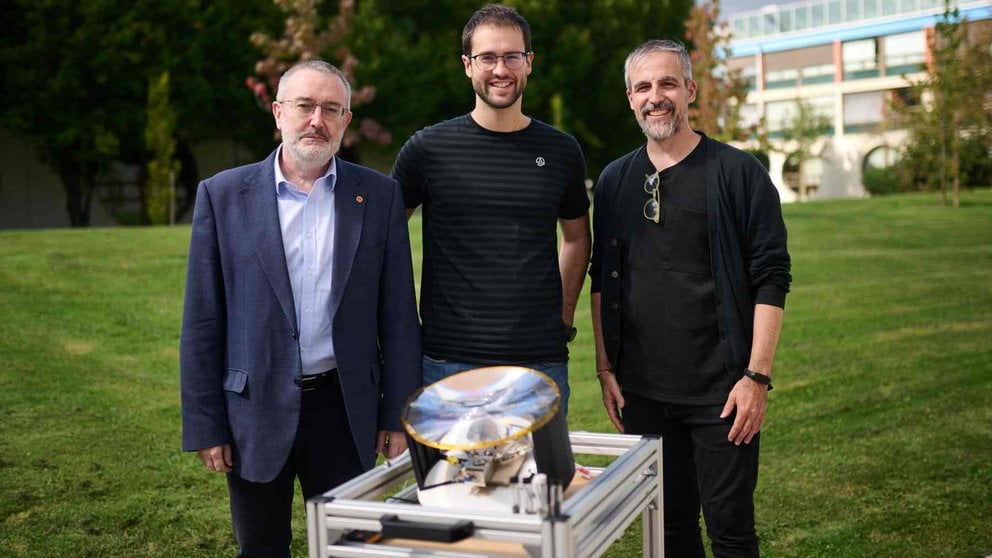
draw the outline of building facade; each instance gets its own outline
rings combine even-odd
[[[739,70],[748,83],[747,101],[740,110],[746,125],[762,123],[776,149],[768,154],[770,172],[785,201],[867,196],[862,181],[864,168],[890,166],[906,133],[886,127],[886,114],[892,101],[905,100],[911,82],[923,80],[934,30],[945,9],[943,0],[808,0],[730,15],[728,25],[731,34],[729,68]],[[827,130],[813,145],[814,158],[806,160],[800,178],[797,157],[791,155],[799,144],[785,141],[784,134],[800,109],[799,102],[825,120]],[[992,4],[987,0],[958,0],[952,3],[971,26],[992,26]]]

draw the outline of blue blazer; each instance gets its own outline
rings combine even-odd
[[[191,235],[180,352],[183,450],[190,451],[231,443],[235,473],[250,482],[271,482],[286,462],[297,430],[302,390],[295,383],[302,371],[294,301],[284,252],[276,200],[273,152],[265,161],[225,171],[202,182],[198,188]],[[398,415],[407,396],[421,384],[421,342],[416,308],[408,230],[401,190],[395,181],[372,170],[338,159],[334,201],[336,213],[331,303],[333,315],[332,333],[341,385],[352,437],[364,468],[371,468],[375,461],[375,439],[378,430],[403,431]]]

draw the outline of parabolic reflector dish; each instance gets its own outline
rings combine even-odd
[[[402,421],[408,433],[421,444],[443,450],[473,450],[499,445],[526,435],[542,426],[552,419],[559,408],[560,392],[553,380],[545,374],[528,368],[513,366],[494,366],[465,371],[426,386],[415,392],[405,410]]]

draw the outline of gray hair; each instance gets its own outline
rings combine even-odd
[[[667,52],[676,54],[682,67],[684,79],[687,85],[692,79],[692,65],[690,57],[684,44],[675,40],[649,40],[636,47],[627,57],[624,64],[624,80],[627,90],[631,88],[629,73],[630,67],[648,56],[659,53]]]
[[[283,90],[286,84],[292,75],[302,70],[310,70],[329,75],[337,76],[341,81],[346,91],[346,106],[350,108],[352,90],[351,85],[344,73],[339,69],[326,61],[314,59],[298,63],[287,70],[281,77],[278,84],[278,88],[276,98],[279,99],[279,92]]]

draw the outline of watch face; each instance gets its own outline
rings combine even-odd
[[[567,341],[572,342],[575,338],[577,334],[577,328],[575,327],[571,327],[568,331]]]

